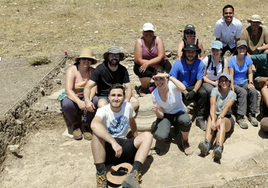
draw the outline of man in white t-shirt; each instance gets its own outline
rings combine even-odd
[[[145,161],[149,153],[153,137],[150,132],[144,132],[138,135],[137,127],[134,116],[136,115],[130,103],[124,102],[125,98],[125,88],[120,84],[114,84],[110,89],[108,98],[109,98],[110,103],[98,109],[94,118],[91,124],[91,128],[93,132],[91,147],[97,172],[96,177],[97,183],[97,187],[107,188],[107,182],[105,164],[111,164],[116,165],[125,162],[133,163],[133,168],[132,170],[122,184],[123,187],[140,188],[141,170],[142,165]],[[129,126],[134,137],[130,139],[126,139]]]
[[[236,48],[236,42],[241,39],[240,38],[241,33],[242,29],[242,23],[237,19],[233,17],[234,15],[234,7],[231,5],[226,5],[223,9],[223,18],[220,19],[216,22],[213,34],[213,36],[215,36],[217,41],[218,40],[221,41],[223,44],[222,56],[224,55],[227,50],[229,50],[233,54]]]

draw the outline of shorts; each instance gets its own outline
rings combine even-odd
[[[231,126],[230,131],[226,132],[226,137],[230,136],[233,132],[234,130],[235,121],[234,120],[231,114],[227,114],[226,113],[225,118],[228,118],[230,120],[231,124]]]
[[[120,158],[115,157],[115,152],[112,147],[110,143],[106,142],[105,144],[106,158],[105,163],[107,164],[111,164],[116,165],[125,162],[131,163],[131,165],[134,161],[135,156],[137,151],[137,149],[134,145],[134,139],[136,138],[127,139],[115,138],[115,139],[120,146],[122,146],[123,151],[121,156],[120,157]]]

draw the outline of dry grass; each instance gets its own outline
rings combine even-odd
[[[186,24],[191,23],[195,25],[197,32],[197,36],[203,41],[205,48],[209,48],[210,44],[214,38],[212,34],[215,22],[221,17],[223,6],[230,3],[235,7],[235,16],[242,21],[246,27],[245,19],[258,12],[266,22],[268,2],[259,0],[245,1],[187,0],[182,1],[174,0],[162,0],[160,1],[150,0],[47,0],[2,0],[0,6],[1,29],[0,48],[0,56],[25,56],[57,54],[63,54],[66,49],[69,53],[78,53],[82,47],[89,46],[93,49],[95,53],[102,53],[111,45],[121,46],[124,52],[132,53],[133,49],[134,43],[141,34],[140,29],[145,22],[152,22],[157,29],[156,34],[162,37],[167,50],[172,51],[176,51],[177,45],[182,36],[181,32]]]

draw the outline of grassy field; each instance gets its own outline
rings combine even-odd
[[[204,44],[205,49],[208,49],[214,38],[212,35],[215,22],[222,16],[222,9],[225,4],[232,4],[235,8],[235,17],[241,20],[245,27],[247,26],[246,19],[252,15],[257,13],[267,22],[267,13],[268,1],[255,0],[249,1],[229,1],[225,0],[221,1],[211,0],[163,0],[159,1],[151,0],[1,0],[0,5],[0,26],[1,30],[0,41],[0,56],[5,57],[35,56],[38,55],[63,54],[66,49],[70,53],[79,53],[80,49],[85,46],[89,46],[93,49],[94,53],[103,53],[109,46],[114,45],[121,47],[124,52],[132,53],[136,39],[141,36],[141,27],[146,22],[150,22],[154,24],[156,28],[156,34],[163,38],[166,50],[175,52],[179,41],[182,37],[182,31],[187,23],[192,23],[196,28],[197,32],[197,36]]]

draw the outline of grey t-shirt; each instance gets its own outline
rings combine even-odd
[[[225,95],[223,95],[220,93],[218,88],[213,88],[211,92],[211,96],[215,97],[216,99],[216,114],[219,115],[221,113],[225,106],[228,101],[228,100],[233,99],[231,100],[236,100],[237,96],[235,92],[231,90]],[[232,114],[231,108],[229,108],[227,114]]]

